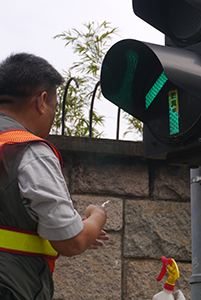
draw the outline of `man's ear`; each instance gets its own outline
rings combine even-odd
[[[41,115],[44,114],[45,105],[47,100],[47,92],[46,91],[42,92],[39,96],[36,97],[36,105],[37,109]]]

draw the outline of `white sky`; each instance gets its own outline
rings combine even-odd
[[[77,60],[70,47],[64,48],[64,42],[60,39],[53,39],[54,36],[73,27],[79,30],[84,28],[82,23],[96,21],[100,24],[104,21],[111,22],[111,27],[118,27],[120,35],[111,41],[111,45],[122,39],[129,38],[159,44],[164,44],[164,36],[159,32],[141,20],[133,13],[132,4],[132,0],[103,0],[99,1],[95,0],[36,0],[32,1],[28,0],[7,0],[1,2],[0,21],[0,42],[1,40],[0,61],[11,53],[22,52],[27,52],[41,56],[50,62],[61,74],[71,66],[73,62]],[[116,138],[116,128],[117,108],[107,100],[100,101],[95,101],[95,107],[99,113],[106,116],[106,126],[104,130],[106,138]],[[120,130],[120,139],[125,126],[123,121],[121,121]],[[126,138],[133,140],[133,135],[130,135]]]

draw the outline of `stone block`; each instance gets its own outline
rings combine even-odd
[[[169,275],[165,275],[161,281],[159,282],[156,280],[159,275],[162,268],[162,261],[156,261],[140,260],[138,261],[133,261],[126,264],[125,290],[124,297],[125,300],[146,300],[150,299],[151,300],[154,295],[159,292],[163,290],[164,283],[165,283]],[[179,268],[180,274],[180,279],[177,280],[175,286],[175,291],[179,289],[182,291],[186,299],[187,300],[191,300],[190,293],[190,288],[189,279],[191,275],[191,263],[181,263],[177,262]]]
[[[60,256],[56,263],[56,267],[54,273],[55,291],[53,299],[58,300],[74,299],[72,300],[93,299],[99,300],[110,299],[121,300],[121,237],[119,233],[114,233],[110,235],[110,239],[106,241],[103,247],[96,250],[88,250],[83,254],[69,258]]]
[[[148,168],[145,162],[140,159],[136,159],[127,157],[123,157],[101,156],[91,155],[92,156],[88,157],[87,156],[79,161],[77,160],[71,172],[71,193],[78,194],[82,194],[86,193],[91,194],[109,194],[114,196],[119,195],[130,195],[135,196],[144,197],[149,195],[149,185]]]
[[[169,166],[164,162],[155,162],[154,170],[152,179],[153,181],[153,198],[157,200],[159,199],[179,201],[189,201],[190,199],[190,171],[188,167],[183,167]]]
[[[73,165],[73,155],[68,153],[68,156],[65,152],[61,152],[63,163],[63,174],[67,184],[69,190],[70,188],[70,178],[71,172]]]
[[[113,197],[102,197],[98,196],[82,195],[72,195],[71,197],[73,201],[75,207],[82,217],[85,217],[85,211],[86,207],[90,204],[101,205],[106,201],[110,201],[109,203],[105,205],[106,215],[107,213],[107,219],[106,223],[104,227],[104,230],[109,230],[118,231],[122,229],[123,215],[123,202],[121,199]]]
[[[50,135],[46,138],[52,143],[63,153],[68,155],[72,153],[75,154],[76,152],[83,153],[92,153],[109,154],[123,156],[144,157],[144,143],[139,141],[131,141],[119,140],[105,139],[84,137],[70,136],[66,136]]]
[[[189,261],[191,260],[191,218],[190,203],[185,202],[155,201],[139,200],[141,201],[130,200],[126,200],[125,209],[125,223],[124,246],[124,256],[127,257],[149,258],[160,259],[161,256],[171,257],[176,260]]]

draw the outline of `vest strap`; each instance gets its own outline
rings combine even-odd
[[[1,251],[18,254],[22,255],[35,256],[40,256],[46,258],[52,259],[56,259],[58,256],[58,254],[51,245],[49,241],[39,236],[35,231],[23,230],[6,226],[5,226],[0,225],[0,250]]]

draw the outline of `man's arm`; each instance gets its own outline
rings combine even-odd
[[[70,256],[77,255],[83,252],[89,248],[96,248],[96,246],[101,246],[98,241],[95,240],[98,238],[104,239],[108,239],[108,238],[102,230],[106,221],[106,215],[105,210],[102,206],[89,205],[86,210],[86,215],[87,219],[83,222],[84,226],[82,231],[79,234],[72,238],[61,241],[50,241],[51,244],[54,249],[60,254],[66,256]],[[91,246],[93,243],[94,247]]]

